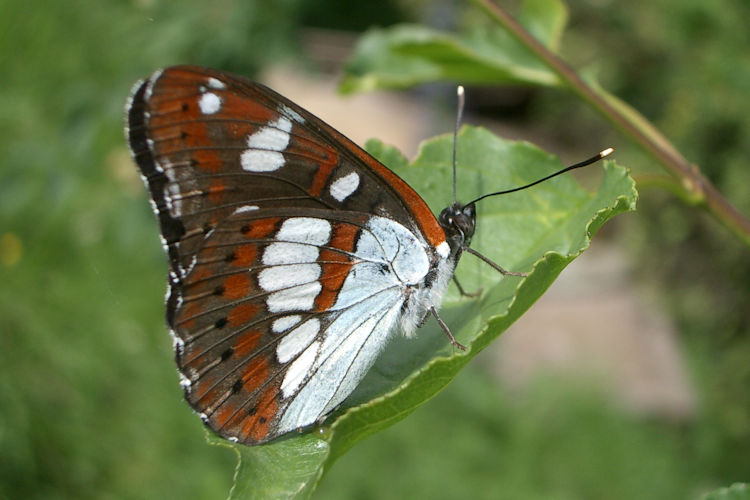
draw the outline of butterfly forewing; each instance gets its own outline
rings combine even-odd
[[[423,283],[431,269],[448,256],[444,233],[427,206],[402,180],[332,128],[273,91],[248,80],[201,68],[175,67],[157,73],[136,87],[128,108],[128,141],[151,195],[171,265],[167,320],[175,338],[176,356],[188,401],[212,429],[231,439],[254,445],[315,421],[333,410],[353,390],[385,343],[408,298],[406,289]]]

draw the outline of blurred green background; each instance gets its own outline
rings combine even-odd
[[[465,4],[448,2],[363,2],[337,0],[213,1],[104,0],[30,3],[0,0],[0,367],[0,498],[224,498],[230,486],[235,459],[232,451],[206,444],[202,425],[183,402],[163,317],[164,259],[145,194],[124,146],[122,107],[132,84],[158,67],[187,61],[252,76],[271,62],[285,61],[304,70],[323,71],[331,64],[310,59],[305,42],[312,27],[357,32],[410,19],[443,28],[460,25]],[[706,490],[750,478],[750,261],[747,248],[701,212],[685,207],[663,191],[645,189],[638,212],[603,235],[625,249],[643,286],[649,287],[677,327],[699,403],[691,419],[678,421],[626,412],[587,380],[542,376],[520,393],[503,387],[481,363],[473,363],[443,393],[401,423],[355,447],[322,482],[319,498],[623,498],[696,498]],[[750,213],[750,50],[750,4],[744,1],[644,0],[569,1],[571,20],[561,54],[577,68],[597,59],[602,83],[651,119],[746,214]],[[474,114],[500,114],[518,121],[519,126],[590,152],[591,144],[619,143],[618,159],[639,173],[656,168],[574,98],[557,90],[512,90],[513,100],[473,109]]]

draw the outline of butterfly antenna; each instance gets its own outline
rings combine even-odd
[[[467,204],[468,205],[475,203],[485,198],[498,195],[511,193],[514,192],[529,188],[547,180],[572,170],[590,165],[598,161],[611,154],[614,150],[613,148],[609,147],[600,152],[596,155],[588,159],[570,166],[533,182],[519,187],[487,194],[483,195]]]
[[[464,87],[460,85],[457,88],[457,95],[458,99],[457,108],[457,116],[454,130],[453,153],[453,160],[452,164],[453,168],[453,203],[457,204],[457,135],[462,119],[465,101],[464,94]]]

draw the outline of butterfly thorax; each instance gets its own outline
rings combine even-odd
[[[443,210],[438,218],[439,224],[443,228],[450,251],[446,257],[437,257],[430,271],[423,281],[415,286],[409,287],[401,319],[401,330],[408,337],[413,336],[416,329],[424,323],[431,307],[438,308],[442,300],[442,296],[451,278],[464,249],[469,245],[475,229],[476,217],[474,204],[464,205],[456,202]]]

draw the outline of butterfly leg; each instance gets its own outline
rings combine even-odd
[[[458,289],[461,296],[470,297],[474,298],[479,296],[483,290],[480,286],[476,291],[472,293],[466,292],[454,274],[453,278],[452,278],[455,284]]]
[[[503,268],[485,256],[469,247],[464,247],[463,250],[477,257],[486,263],[499,272],[504,275],[525,277],[529,273],[521,272],[516,272],[508,271]]]
[[[466,347],[458,342],[452,334],[450,330],[443,320],[439,316],[434,306],[430,306],[430,311],[436,319],[438,323],[444,332],[448,337],[451,344],[461,350],[465,351]]]

